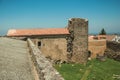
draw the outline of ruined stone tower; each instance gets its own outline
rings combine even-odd
[[[68,29],[70,33],[69,45],[71,45],[70,50],[68,47],[68,53],[69,51],[68,58],[70,58],[72,62],[81,63],[85,63],[87,61],[88,55],[88,20],[79,18],[73,18],[69,20],[68,25]]]

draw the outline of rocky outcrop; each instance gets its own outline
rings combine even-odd
[[[31,57],[34,64],[36,68],[37,72],[39,76],[39,79],[42,80],[64,80],[58,72],[53,68],[52,63],[51,63],[47,60],[48,59],[44,57],[44,56],[40,51],[33,43],[29,38],[28,40],[28,44],[30,51],[32,57]]]

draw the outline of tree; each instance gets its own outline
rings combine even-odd
[[[106,35],[106,30],[105,32],[104,27],[99,34],[100,35]]]

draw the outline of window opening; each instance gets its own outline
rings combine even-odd
[[[39,41],[38,44],[38,46],[41,46],[41,41]]]

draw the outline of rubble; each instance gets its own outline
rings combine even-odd
[[[115,42],[111,41],[108,41],[107,44],[107,49],[106,49],[104,54],[109,58],[119,61],[120,61],[120,43]]]

